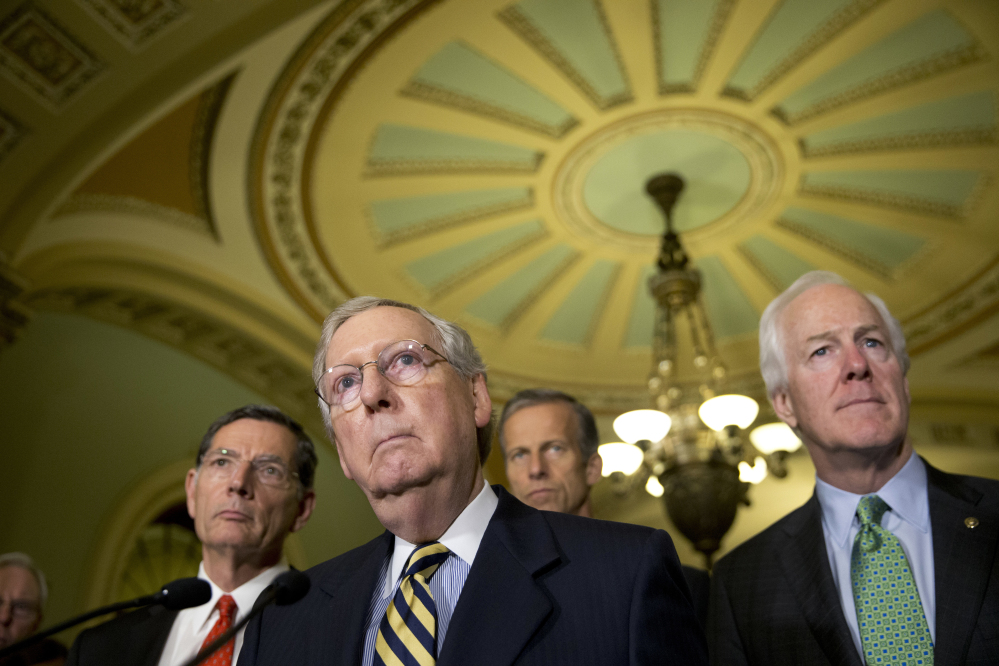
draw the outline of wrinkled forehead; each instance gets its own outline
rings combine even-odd
[[[875,307],[863,294],[848,286],[832,284],[824,284],[809,289],[792,300],[782,313],[779,324],[787,342],[805,340],[812,336],[843,330],[851,331],[861,327],[876,327],[881,330],[885,330],[885,323]]]
[[[241,418],[220,428],[214,437],[206,455],[225,449],[231,455],[249,460],[264,457],[276,457],[287,463],[291,463],[297,444],[297,440],[294,434],[281,424],[249,418]]]
[[[357,365],[374,360],[384,347],[396,341],[411,339],[437,348],[439,344],[434,326],[427,319],[417,312],[393,306],[380,306],[353,316],[342,324],[333,335],[328,346],[325,361],[327,367],[343,364]]]
[[[10,599],[32,600],[36,601],[40,600],[41,591],[37,580],[31,571],[17,564],[0,565],[0,596]]]

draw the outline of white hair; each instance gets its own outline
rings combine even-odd
[[[776,393],[788,388],[788,375],[782,328],[779,324],[780,316],[790,303],[803,293],[815,287],[828,284],[839,285],[853,288],[847,281],[836,273],[825,271],[812,271],[803,275],[768,305],[761,317],[759,333],[760,361],[760,370],[766,385],[768,397],[772,401]],[[908,371],[910,363],[903,331],[900,323],[890,312],[882,299],[873,293],[856,292],[867,299],[885,322],[891,348],[901,366],[904,376]]]
[[[35,577],[40,591],[40,607],[44,608],[48,595],[48,590],[44,574],[35,564],[31,557],[24,553],[18,552],[12,552],[0,555],[0,568],[11,566],[16,566],[27,570]]]

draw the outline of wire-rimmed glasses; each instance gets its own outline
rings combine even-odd
[[[252,460],[247,460],[239,456],[236,452],[226,449],[216,449],[207,452],[202,460],[200,473],[213,482],[227,482],[231,480],[238,470],[242,468],[242,463],[247,463],[251,466],[255,480],[261,484],[279,488],[287,488],[293,478],[298,478],[298,473],[290,471],[282,460],[276,456],[260,456]]]
[[[370,361],[359,366],[340,364],[327,369],[319,380],[315,392],[331,408],[349,409],[358,401],[363,380],[363,369],[369,365],[375,365],[382,376],[397,386],[408,386],[418,383],[426,374],[427,364],[434,362],[428,351],[448,363],[448,359],[428,345],[412,340],[401,340],[390,344],[383,348],[375,361]]]

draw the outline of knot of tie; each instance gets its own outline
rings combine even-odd
[[[222,618],[227,618],[230,622],[235,615],[238,609],[235,600],[231,595],[225,594],[219,600],[216,605]]]
[[[885,529],[880,526],[883,515],[890,508],[878,495],[870,495],[862,498],[857,506],[857,515],[861,523],[861,527],[858,536],[859,547],[866,552],[870,552],[878,548],[882,540],[882,533]]]
[[[425,581],[429,581],[433,574],[446,559],[450,553],[449,548],[438,542],[431,542],[416,547],[407,562],[404,572],[404,576],[413,576],[421,578]]]

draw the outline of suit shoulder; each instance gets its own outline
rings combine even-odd
[[[667,532],[646,526],[588,518],[546,511],[540,511],[542,515],[562,547],[568,551],[578,549],[618,550],[628,553],[639,553],[650,540],[668,541],[672,546],[672,540]]]
[[[326,575],[342,569],[355,569],[368,560],[384,545],[388,535],[384,533],[366,543],[310,568],[304,572],[314,580],[322,578]]]

